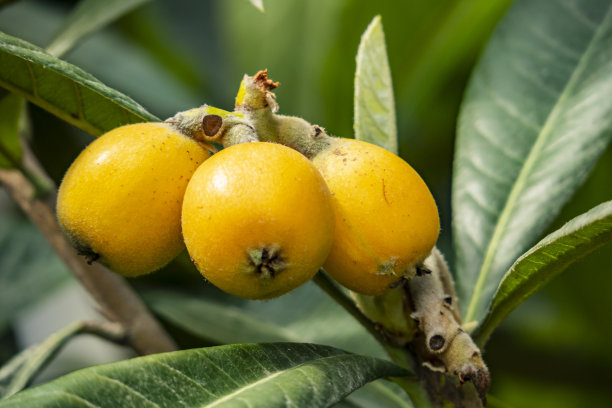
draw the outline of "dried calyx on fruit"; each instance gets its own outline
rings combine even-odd
[[[337,281],[346,287],[362,294],[375,295],[384,293],[402,279],[415,276],[419,265],[435,245],[439,232],[439,218],[435,202],[425,183],[414,169],[399,157],[375,145],[359,141],[328,136],[323,128],[296,117],[275,114],[276,102],[271,90],[278,85],[267,78],[266,72],[262,71],[253,77],[244,77],[236,101],[236,110],[251,122],[260,140],[275,142],[289,146],[309,157],[323,176],[332,194],[336,228],[331,252],[323,268]]]

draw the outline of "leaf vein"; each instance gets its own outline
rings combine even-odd
[[[502,239],[502,235],[510,220],[511,215],[525,188],[525,184],[535,166],[537,159],[544,150],[547,141],[553,134],[553,125],[557,120],[570,92],[582,74],[585,65],[591,56],[593,44],[597,41],[605,24],[602,23],[594,33],[586,46],[584,51],[573,72],[558,97],[557,102],[553,107],[529,152],[514,185],[509,194],[503,209],[499,217],[485,253],[485,256],[478,274],[478,278],[474,287],[465,318],[466,322],[473,320],[477,312],[477,307],[480,302],[480,296],[490,271],[494,256]],[[611,18],[612,6],[610,6],[602,22]]]
[[[200,383],[196,381],[180,370],[165,363],[161,361],[151,361],[155,364],[158,364],[169,369],[174,372],[183,377],[200,388],[205,392],[211,396],[211,397],[216,398],[217,396],[210,391]]]
[[[112,383],[116,384],[134,394],[138,396],[149,403],[153,406],[159,408],[161,407],[156,403],[132,387],[121,381],[103,374],[97,373],[93,373],[94,376],[99,377],[108,381]]]

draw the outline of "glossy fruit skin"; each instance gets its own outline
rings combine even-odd
[[[323,176],[331,192],[336,222],[336,227],[333,246],[324,268],[335,280],[351,290],[368,295],[382,294],[403,276],[410,277],[414,275],[414,265],[424,259],[435,245],[440,229],[437,207],[429,190],[417,172],[399,157],[376,145],[356,140],[336,138],[329,147],[315,156],[313,162]]]
[[[92,259],[99,257],[99,261],[124,276],[138,276],[157,270],[174,258],[184,247],[181,234],[180,216],[184,192],[190,178],[199,165],[211,155],[206,146],[178,133],[163,123],[139,123],[120,127],[110,131],[94,141],[80,154],[67,171],[59,189],[57,204],[57,215],[61,226],[79,251]]]
[[[186,245],[193,262],[204,277],[219,288],[233,295],[251,299],[265,299],[279,296],[299,286],[313,277],[326,259],[332,244],[334,221],[329,191],[322,177],[307,158],[294,150],[279,144],[256,142],[231,146],[216,154],[196,171],[187,188],[183,204],[182,226]],[[271,276],[262,269],[257,269],[248,254],[264,248],[277,256],[276,260],[285,267]]]

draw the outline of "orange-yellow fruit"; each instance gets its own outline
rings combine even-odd
[[[360,141],[338,138],[333,141],[329,147],[315,156],[313,162],[323,176],[331,192],[336,222],[336,226],[333,246],[324,268],[335,280],[350,289],[363,294],[374,295],[383,293],[403,276],[410,277],[415,275],[415,265],[427,256],[436,243],[439,232],[439,218],[435,202],[425,183],[413,168],[397,156],[375,145]]]
[[[57,213],[59,222],[77,249],[92,260],[97,259],[124,276],[136,276],[149,273],[164,266],[184,248],[181,235],[180,215],[184,192],[190,178],[199,165],[211,155],[206,146],[178,133],[163,123],[142,123],[119,127],[101,136],[87,147],[77,158],[68,170],[59,189],[57,204]]]
[[[257,142],[234,145],[216,154],[198,168],[187,188],[183,204],[182,222],[184,239],[191,258],[204,277],[224,291],[244,298],[263,299],[280,296],[312,278],[326,259],[332,244],[334,220],[329,191],[323,179],[311,162],[298,152],[279,144]]]

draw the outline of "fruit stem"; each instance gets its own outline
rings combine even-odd
[[[221,138],[222,143],[225,148],[236,144],[254,142],[260,141],[259,140],[258,136],[252,126],[245,123],[235,123],[227,127],[227,131],[224,132]]]
[[[296,150],[310,158],[314,156],[321,151],[329,147],[335,138],[329,136],[321,126],[314,125],[301,118],[276,114],[278,107],[276,103],[275,95],[270,91],[279,85],[268,79],[266,71],[261,71],[253,76],[244,76],[236,100],[236,112],[243,114],[254,128],[260,140],[269,142],[280,143]]]

